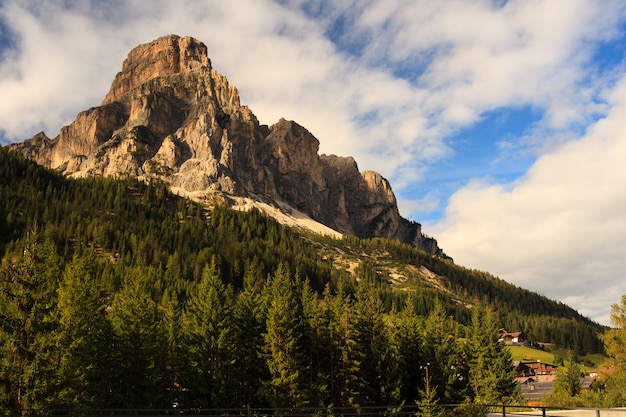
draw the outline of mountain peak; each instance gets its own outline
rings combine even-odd
[[[72,176],[112,175],[133,176],[146,180],[157,179],[167,183],[181,194],[208,204],[223,201],[236,205],[243,199],[275,210],[263,210],[276,217],[277,212],[290,216],[306,228],[300,220],[305,216],[338,232],[365,238],[381,237],[409,243],[434,255],[445,256],[434,240],[421,234],[421,226],[400,216],[391,186],[380,174],[367,171],[361,174],[354,158],[319,155],[319,141],[304,126],[282,119],[272,126],[261,125],[248,107],[241,105],[238,92],[223,75],[212,69],[205,44],[192,38],[169,35],[134,48],[128,55],[101,105],[81,112],[69,126],[63,127],[57,137],[50,139],[43,133],[12,147],[34,161]]]
[[[190,71],[203,67],[210,68],[211,64],[207,54],[207,47],[201,42],[191,37],[182,37],[175,35],[167,35],[145,44],[137,46],[129,53],[122,66],[122,71],[117,74],[109,92],[103,101],[103,105],[119,100],[121,96],[147,81],[159,77]]]

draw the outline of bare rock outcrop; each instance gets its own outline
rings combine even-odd
[[[206,45],[190,37],[181,37],[170,35],[158,39],[150,43],[138,46],[131,51],[122,66],[122,71],[117,74],[109,92],[101,104],[105,105],[120,100],[126,93],[140,86],[147,81],[155,78],[182,73],[203,67],[210,67]]]
[[[212,69],[205,45],[193,38],[170,35],[137,47],[130,52],[101,105],[81,113],[52,140],[40,133],[22,143],[11,146],[42,165],[60,170],[68,175],[133,175],[142,178],[158,178],[187,193],[218,194],[256,199],[283,208],[290,207],[339,232],[364,237],[382,237],[403,241],[439,256],[445,256],[434,240],[423,236],[420,224],[401,218],[389,182],[375,172],[360,172],[354,158],[318,155],[319,142],[308,130],[294,122],[282,119],[270,127],[260,124],[248,107],[241,105],[238,92],[225,77]]]

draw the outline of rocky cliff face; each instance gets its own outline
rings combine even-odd
[[[74,176],[95,175],[132,175],[144,178],[159,178],[184,193],[208,200],[216,196],[227,201],[236,197],[245,197],[287,210],[294,209],[339,232],[364,237],[383,237],[402,241],[423,249],[434,255],[445,256],[434,240],[423,235],[419,224],[402,219],[398,211],[395,197],[388,182],[374,171],[359,172],[355,159],[334,156],[318,155],[319,142],[311,133],[295,122],[282,119],[270,127],[260,124],[250,109],[241,105],[237,90],[221,75],[212,69],[205,45],[193,38],[170,35],[132,49],[101,105],[78,114],[74,122],[63,128],[56,138],[50,139],[43,133],[12,147],[36,162]]]

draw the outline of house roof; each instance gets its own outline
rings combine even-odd
[[[523,332],[506,332],[501,334],[501,337],[513,337],[511,338],[519,337],[524,334],[523,333]]]

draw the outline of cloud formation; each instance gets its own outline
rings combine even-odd
[[[624,82],[623,46],[626,5],[618,0],[599,3],[591,0],[461,1],[319,0],[151,1],[148,7],[144,0],[65,1],[4,0],[0,10],[0,140],[21,141],[44,129],[52,137],[81,110],[100,104],[129,49],[169,33],[193,36],[206,43],[214,68],[226,75],[262,123],[272,124],[281,117],[296,120],[320,139],[320,152],[354,156],[362,169],[375,169],[391,180],[403,214],[419,221],[422,214],[446,210],[443,219],[425,228],[457,262],[498,274],[502,278],[566,302],[592,317],[604,320],[612,303],[625,291],[618,271],[626,267],[619,254],[624,248],[623,175],[619,173],[619,158],[626,156],[622,146]],[[521,108],[534,112],[533,120],[498,138],[461,144],[456,138],[498,112],[522,115]],[[459,169],[465,151],[473,146],[485,155],[496,155],[497,163],[523,156],[531,161],[526,166],[516,163],[511,172],[522,171],[523,175],[511,183],[496,183],[497,177],[489,177],[490,163]],[[451,189],[429,186],[429,178],[448,176]],[[601,52],[609,45],[614,53],[608,60]]]
[[[539,158],[524,177],[511,184],[504,185],[475,181],[456,193],[450,200],[445,217],[433,230],[447,250],[458,255],[457,262],[470,267],[479,267],[505,278],[578,307],[580,312],[608,323],[608,303],[626,293],[626,281],[622,280],[625,263],[622,259],[626,249],[626,172],[623,168],[626,145],[626,78],[625,76],[608,96],[609,113],[590,127],[584,136],[564,144]]]

